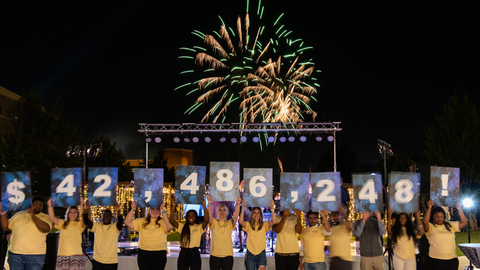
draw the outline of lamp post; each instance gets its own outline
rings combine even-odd
[[[383,155],[384,163],[384,186],[388,186],[387,175],[387,169],[386,162],[387,156],[393,156],[394,154],[391,148],[390,144],[382,140],[378,139],[377,142],[377,148],[380,154]],[[388,237],[387,240],[387,246],[386,251],[388,251],[388,269],[390,270],[391,268],[392,254],[390,237]],[[385,204],[387,209],[389,208],[388,202],[388,198],[385,202]]]
[[[465,207],[466,211],[465,211],[467,215],[467,227],[468,243],[471,243],[470,233],[469,224],[470,218],[469,220],[469,215],[468,211],[473,206],[473,202],[472,199],[468,198],[467,198],[462,201],[462,205]],[[470,263],[469,269],[473,269],[472,267],[472,263],[469,259]]]

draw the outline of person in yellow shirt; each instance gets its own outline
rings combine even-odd
[[[238,197],[234,214],[232,219],[227,220],[228,214],[228,207],[224,204],[217,205],[216,212],[217,219],[213,218],[212,210],[213,208],[210,196],[208,196],[208,206],[209,224],[212,235],[210,250],[210,258],[209,262],[211,270],[232,270],[234,261],[233,254],[232,232],[235,228],[238,219],[241,200],[241,196]]]
[[[82,233],[85,227],[85,225],[81,219],[78,208],[75,206],[70,206],[65,213],[65,220],[58,219],[55,215],[52,203],[52,199],[49,199],[47,203],[48,207],[48,213],[56,228],[60,231],[59,242],[56,264],[56,270],[84,270],[84,262],[82,246]],[[83,212],[83,197],[81,200],[81,212]]]
[[[276,225],[276,217],[274,211],[274,207],[275,205],[273,200],[271,201],[270,208],[272,212],[272,220],[268,222],[269,221],[263,221],[263,216],[261,207],[254,207],[252,210],[251,221],[245,223],[244,218],[245,203],[242,199],[242,209],[240,213],[239,223],[247,234],[247,252],[245,262],[246,270],[262,270],[266,269],[267,264],[265,251],[266,247],[266,234],[275,223]]]
[[[326,211],[322,209],[321,214],[321,218],[325,223],[325,227],[320,225],[318,221],[318,213],[310,211],[306,214],[309,227],[302,230],[301,237],[301,242],[300,259],[299,263],[300,265],[299,269],[312,270],[326,270],[327,266],[325,262],[325,257],[324,244],[325,236],[331,235],[330,225],[326,219]]]
[[[330,213],[330,217],[332,222],[331,230],[331,234],[329,237],[330,242],[329,251],[329,270],[352,270],[352,261],[350,241],[353,225],[345,211],[344,206],[340,204],[339,211],[335,211]],[[340,212],[345,219],[342,223],[340,220]]]
[[[415,221],[418,225],[414,227],[414,224],[407,213],[402,212],[397,215],[393,227],[392,224],[392,209],[389,209],[387,219],[387,231],[393,245],[393,265],[396,270],[416,270],[416,263],[415,248],[418,244],[417,239],[423,235],[424,233],[423,225],[420,220],[420,211],[415,212]]]
[[[175,204],[172,204],[170,218],[170,222],[177,231],[181,233],[181,250],[177,262],[177,270],[200,270],[202,267],[202,263],[199,250],[202,234],[205,232],[209,222],[209,215],[206,213],[203,223],[198,224],[198,213],[194,210],[189,210],[186,214],[186,224],[179,223],[174,220],[174,216]],[[205,200],[202,202],[204,214],[207,212]]]
[[[12,231],[8,256],[8,262],[11,269],[27,269],[38,270],[42,269],[45,261],[46,247],[46,238],[52,227],[52,223],[48,215],[41,212],[43,208],[43,198],[40,196],[33,196],[31,208],[25,211],[19,211],[11,218],[7,220],[7,211],[4,211],[3,206],[0,205],[1,224],[4,231],[8,230]]]
[[[431,269],[442,270],[449,270],[458,269],[459,262],[456,253],[455,232],[458,232],[467,225],[467,220],[462,210],[460,203],[457,203],[457,209],[460,216],[460,221],[447,222],[445,219],[445,211],[440,207],[435,207],[432,211],[433,201],[430,200],[427,204],[427,210],[424,214],[423,224],[426,236],[430,244],[429,253],[429,261]]]
[[[297,235],[302,233],[302,229],[301,218],[303,213],[296,208],[293,215],[290,214],[290,209],[285,209],[281,219],[277,218],[277,224],[273,225],[273,230],[277,235],[275,254],[275,264],[276,270],[297,270],[299,266],[299,253],[300,253]]]
[[[112,211],[108,209],[104,210],[102,217],[102,222],[92,222],[88,217],[88,212],[90,208],[86,205],[84,208],[84,213],[83,220],[86,226],[95,234],[94,249],[94,253],[92,263],[92,270],[116,270],[118,267],[118,236],[123,228],[123,217],[120,212],[120,205],[115,205],[115,211],[117,214],[117,222],[112,223],[113,217]]]
[[[160,207],[150,207],[148,215],[144,218],[133,219],[137,207],[135,201],[132,201],[131,210],[127,215],[124,222],[131,230],[139,231],[139,237],[137,263],[140,270],[161,269],[165,269],[167,258],[167,236],[173,227],[170,222],[163,203]]]

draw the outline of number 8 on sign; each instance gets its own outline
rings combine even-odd
[[[389,176],[389,206],[393,211],[398,212],[416,212],[419,208],[420,177],[420,174],[416,173],[398,172],[392,172]]]
[[[239,182],[240,174],[239,172],[240,166],[239,162],[210,162],[210,194],[213,201],[236,201],[239,193]]]

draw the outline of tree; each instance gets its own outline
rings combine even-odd
[[[443,114],[436,117],[436,123],[429,126],[426,132],[426,146],[425,155],[428,162],[440,166],[455,167],[459,167],[461,171],[461,178],[464,184],[479,181],[480,171],[480,157],[478,153],[480,152],[480,115],[473,101],[469,100],[466,94],[461,100],[456,92],[443,106]]]
[[[409,172],[410,166],[415,164],[415,161],[413,160],[408,156],[395,155],[393,156],[387,157],[387,173],[390,173],[392,171]],[[384,175],[384,161],[383,157],[374,161],[372,166],[374,172],[380,172]]]
[[[167,182],[171,182],[175,185],[175,166],[167,167],[168,159],[163,159],[163,155],[162,151],[158,150],[152,161],[153,162],[149,163],[149,168],[163,168],[164,170],[164,183]]]

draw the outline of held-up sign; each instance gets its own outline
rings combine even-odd
[[[175,195],[176,203],[181,204],[202,204],[203,195],[205,194],[205,184],[206,166],[188,166],[178,165],[176,169],[175,191]]]
[[[139,168],[134,169],[134,201],[138,207],[160,207],[163,202],[163,197],[164,169],[157,169]]]
[[[430,191],[431,195],[430,197],[437,205],[442,206],[449,206],[454,207],[458,201],[458,199],[460,196],[460,169],[451,167],[437,167],[431,166],[431,177],[430,182],[431,187]]]
[[[340,172],[327,172],[323,173],[311,173],[310,179],[312,188],[311,205],[312,211],[318,212],[322,210],[331,211],[337,211],[341,200],[340,195],[341,197],[340,189],[341,179]]]
[[[382,178],[381,174],[370,174],[367,173],[363,174],[352,174],[353,190],[354,194],[355,206],[355,212],[362,212],[369,211],[373,212],[378,211],[381,213],[383,212],[383,191]]]
[[[81,188],[82,176],[82,168],[55,168],[51,170],[51,195],[53,206],[60,207],[66,207],[80,205]]]
[[[291,211],[297,209],[303,212],[307,212],[309,209],[309,193],[310,173],[284,173],[282,172],[280,176],[280,210],[282,211],[288,208]]]
[[[395,212],[403,212],[410,213],[415,212],[419,210],[420,179],[420,173],[398,172],[391,172],[389,176],[389,207]]]
[[[272,199],[272,178],[273,172],[271,168],[257,168],[259,169],[251,168],[244,168],[244,188],[243,199],[245,200],[245,204],[249,207],[265,207],[269,206]]]
[[[91,167],[88,171],[88,204],[91,206],[114,206],[117,204],[116,199],[116,190],[118,178],[118,167]]]
[[[20,171],[18,172],[8,172],[5,174],[0,174],[0,177],[2,189],[1,193],[2,197],[2,206],[5,211],[10,211],[25,210],[31,206],[30,175],[29,171]]]
[[[239,172],[240,166],[239,162],[210,162],[210,187],[209,189],[212,201],[236,201],[239,195]]]

